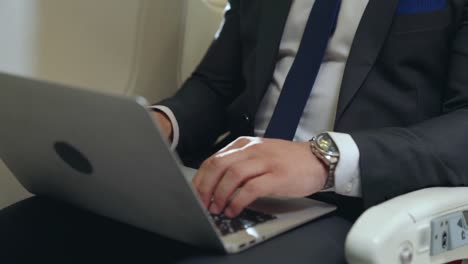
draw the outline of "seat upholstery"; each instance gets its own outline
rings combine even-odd
[[[207,48],[212,41],[219,27],[222,20],[224,8],[226,6],[227,0],[199,0],[195,1],[187,1],[185,21],[184,22],[181,56],[179,78],[179,86],[192,72],[202,58]]]

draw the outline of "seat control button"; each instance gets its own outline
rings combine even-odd
[[[411,264],[413,260],[414,253],[413,252],[413,248],[411,244],[407,242],[402,246],[400,254],[400,263],[403,264]]]

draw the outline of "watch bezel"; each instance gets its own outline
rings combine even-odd
[[[318,135],[313,141],[319,151],[325,155],[331,156],[332,157],[337,158],[340,156],[339,151],[336,144],[331,136],[327,133],[323,133],[323,134]],[[336,150],[337,148],[337,151],[336,152],[332,151],[327,151],[321,148],[319,141],[325,137],[327,137],[327,141],[328,139]]]

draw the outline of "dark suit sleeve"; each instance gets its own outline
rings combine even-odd
[[[241,54],[239,8],[239,0],[230,0],[230,10],[225,13],[224,25],[218,38],[214,40],[202,61],[191,76],[174,96],[157,104],[166,106],[172,110],[178,122],[180,129],[180,139],[177,150],[181,154],[188,154],[201,151],[214,143],[217,137],[227,131],[227,123],[226,112],[227,108],[242,91],[243,87],[240,83],[242,79],[241,70]]]
[[[464,17],[454,41],[447,86],[441,88],[444,92],[444,101],[442,105],[442,115],[434,119],[406,128],[388,128],[371,131],[363,131],[351,134],[360,150],[360,165],[363,196],[366,207],[374,205],[399,195],[427,187],[442,186],[468,186],[468,1],[465,0]]]

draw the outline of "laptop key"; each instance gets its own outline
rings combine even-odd
[[[249,209],[245,209],[238,217],[232,219],[227,217],[223,214],[217,215],[211,215],[216,225],[223,236],[231,234],[243,230],[253,227],[259,224],[264,223],[277,218],[276,216],[254,211]]]

